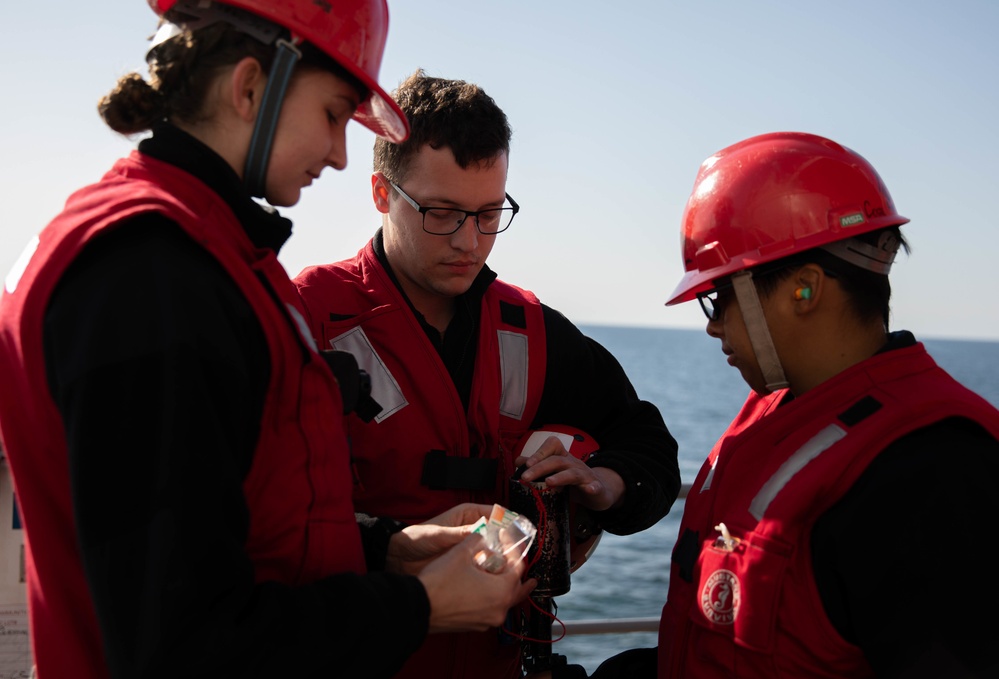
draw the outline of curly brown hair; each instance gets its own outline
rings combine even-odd
[[[506,116],[493,99],[479,86],[468,82],[427,76],[421,68],[406,78],[392,94],[410,122],[411,132],[409,138],[401,144],[395,144],[382,138],[376,139],[374,147],[374,169],[396,183],[405,181],[412,157],[427,143],[434,149],[450,148],[458,165],[463,169],[472,164],[491,164],[500,154],[509,154],[512,131]]]

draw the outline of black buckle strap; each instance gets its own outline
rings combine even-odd
[[[382,407],[371,395],[371,379],[367,372],[359,368],[355,357],[348,352],[331,350],[324,350],[319,353],[329,366],[337,379],[341,392],[344,416],[354,411],[364,422],[369,422],[381,411]]]
[[[494,459],[449,457],[444,450],[431,450],[425,457],[421,483],[433,490],[447,490],[451,489],[470,490],[493,490],[496,486],[497,480],[498,460]]]

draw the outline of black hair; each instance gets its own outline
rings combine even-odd
[[[837,280],[847,296],[854,314],[862,321],[881,320],[886,331],[889,327],[891,287],[888,275],[878,273],[855,265],[820,248],[815,248],[752,268],[753,278],[760,296],[770,295],[780,283],[806,264],[813,263],[821,267],[827,275]],[[910,246],[901,234],[898,225],[862,234],[854,237],[872,245],[877,245],[882,234],[887,231],[897,238],[901,249],[908,253]]]

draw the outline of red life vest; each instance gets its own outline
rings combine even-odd
[[[271,353],[271,378],[253,463],[243,485],[251,517],[246,550],[255,567],[256,579],[302,584],[341,571],[364,572],[363,552],[351,502],[349,466],[341,414],[341,398],[333,373],[316,352],[301,315],[297,294],[273,251],[256,249],[227,205],[202,182],[173,166],[135,152],[118,162],[98,183],[80,190],[69,198],[64,211],[41,232],[20,277],[12,271],[0,302],[0,366],[6,382],[0,394],[0,426],[16,489],[28,547],[26,563],[32,642],[40,676],[104,677],[107,673],[97,623],[81,564],[71,503],[67,453],[61,418],[47,388],[42,339],[43,317],[53,289],[68,266],[90,240],[138,213],[157,212],[176,222],[220,262],[245,295],[258,317]]]
[[[808,536],[815,522],[850,489],[874,458],[890,444],[907,433],[954,415],[977,421],[999,438],[999,411],[953,379],[918,344],[874,356],[778,408],[785,390],[761,398],[753,393],[706,460],[688,496],[672,561],[668,599],[663,609],[659,640],[659,677],[676,679],[811,677],[859,678],[874,676],[860,649],[842,638],[824,612],[811,564]],[[683,556],[689,549],[698,554],[691,573],[681,573]],[[732,538],[728,543],[715,527],[724,523]]]
[[[352,260],[305,269],[295,280],[308,312],[313,332],[320,347],[351,352],[372,378],[372,395],[383,409],[370,423],[351,415],[347,421],[355,479],[354,497],[356,510],[416,524],[465,501],[506,504],[509,479],[513,473],[514,448],[532,422],[542,395],[546,366],[545,329],[541,305],[533,294],[497,280],[489,286],[483,298],[472,392],[467,414],[447,369],[404,297],[378,260],[370,241]],[[429,636],[396,677],[520,678],[520,641],[491,632]],[[461,487],[471,477],[480,483],[475,488]]]

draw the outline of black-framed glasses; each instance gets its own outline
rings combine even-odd
[[[519,204],[508,194],[504,195],[510,207],[492,208],[476,211],[470,211],[454,208],[430,206],[422,206],[394,182],[389,181],[390,185],[399,193],[402,198],[423,216],[423,231],[435,235],[449,235],[455,233],[469,217],[473,217],[478,231],[484,235],[493,235],[505,231],[510,225],[514,217],[519,211]]]
[[[697,293],[696,296],[705,315],[709,321],[716,322],[720,320],[724,311],[724,307],[734,295],[733,287],[731,283],[726,283],[708,291]]]

